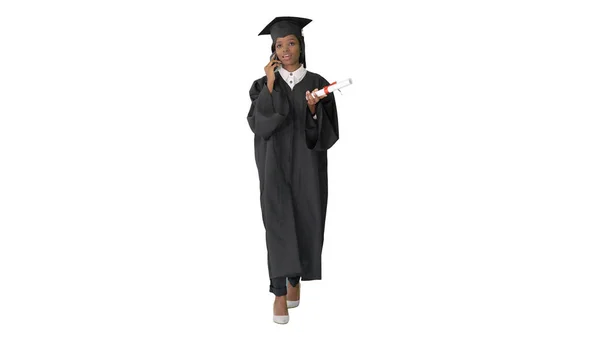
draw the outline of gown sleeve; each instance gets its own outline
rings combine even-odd
[[[272,93],[269,92],[266,82],[266,77],[255,81],[250,89],[250,96],[252,103],[247,118],[250,127],[253,132],[264,139],[268,139],[286,119],[290,111],[290,106],[285,94],[275,85]]]
[[[306,108],[306,130],[305,130],[307,146],[309,149],[319,151],[325,151],[332,147],[336,143],[339,138],[339,132],[337,110],[334,95],[334,93],[330,93],[324,98],[319,101],[316,106],[316,110],[317,120],[314,119],[307,105]],[[329,85],[329,82],[325,81],[324,82],[321,87]]]

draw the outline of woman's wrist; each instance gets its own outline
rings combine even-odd
[[[270,93],[272,93],[274,85],[274,81],[270,81],[270,80],[267,82],[267,86]]]

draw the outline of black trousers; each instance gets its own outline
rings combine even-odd
[[[274,294],[276,295],[274,296],[282,296],[287,294],[287,292],[286,277],[276,277],[278,278],[274,278],[270,279],[270,292]],[[300,276],[295,276],[297,277],[291,277],[287,278],[289,282],[293,287],[297,286],[300,280]]]

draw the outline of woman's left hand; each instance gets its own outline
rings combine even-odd
[[[326,95],[320,98],[318,97],[313,97],[312,93],[316,93],[319,89],[315,88],[311,93],[308,91],[306,91],[306,94],[307,104],[312,115],[313,114],[314,115],[316,111],[316,104],[321,100],[319,99],[323,98],[328,96]]]

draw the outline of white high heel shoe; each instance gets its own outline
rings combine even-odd
[[[299,302],[301,301],[298,300],[296,301],[287,301],[287,307],[290,308],[295,308],[299,306]]]
[[[294,301],[287,300],[287,307],[290,308],[295,308],[299,306],[300,300],[299,298],[298,300]],[[300,296],[300,284],[299,282],[297,286],[298,288],[298,293]],[[289,284],[289,281],[286,283]]]
[[[273,321],[278,324],[287,324],[289,321],[289,315],[273,315]]]
[[[278,324],[287,324],[289,321],[289,314],[287,315],[277,315],[273,314],[273,321]],[[274,307],[273,310],[275,308],[275,304],[274,303]]]

